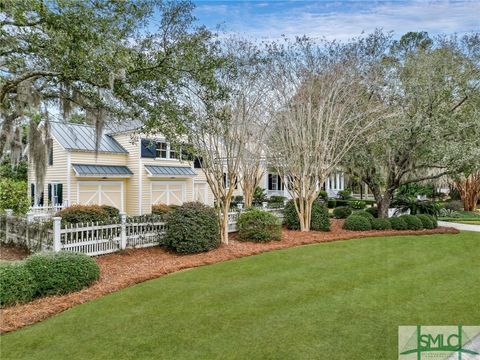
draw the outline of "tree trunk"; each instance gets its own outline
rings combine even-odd
[[[231,201],[229,200],[224,200],[220,205],[221,213],[219,218],[220,222],[220,230],[221,242],[225,244],[228,244],[229,239],[228,224],[228,213],[230,209],[230,205]]]
[[[465,211],[475,211],[480,194],[480,170],[463,179],[455,181],[455,185],[459,192],[462,200]]]
[[[247,186],[243,188],[244,204],[246,208],[250,207],[252,206],[253,198],[253,194],[254,190],[252,190],[252,188],[248,186]]]
[[[299,208],[297,212],[300,224],[300,231],[305,232],[311,231],[310,230],[311,219],[312,209],[312,201],[311,201],[304,199],[301,201],[299,201]]]

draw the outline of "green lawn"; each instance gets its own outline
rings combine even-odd
[[[480,297],[480,233],[463,232],[457,235],[406,236],[362,239],[307,246],[272,252],[177,273],[138,285],[74,308],[38,324],[1,337],[1,359],[316,359],[397,359],[397,326],[421,324],[435,325],[460,324],[469,325],[480,324],[478,301]]]

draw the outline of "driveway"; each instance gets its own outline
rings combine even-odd
[[[448,222],[442,221],[438,221],[438,225],[444,227],[451,227],[459,230],[472,231],[480,232],[480,225],[472,225],[460,223]]]

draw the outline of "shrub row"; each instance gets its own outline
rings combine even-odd
[[[238,234],[237,239],[241,241],[264,242],[281,239],[281,221],[277,216],[269,212],[253,208],[242,213],[237,220],[237,228]]]
[[[0,262],[0,306],[5,306],[30,301],[34,298],[49,295],[65,294],[70,292],[77,291],[92,284],[99,278],[100,272],[98,265],[92,258],[86,255],[75,253],[61,252],[59,253],[42,253],[30,256],[25,261],[11,262]]]
[[[432,229],[437,227],[437,221],[433,216],[425,214],[415,215],[403,215],[399,217],[385,218],[375,218],[370,212],[364,211],[357,211],[346,218],[343,228],[347,230],[358,231],[367,231],[372,229],[377,230],[387,230],[391,229],[396,230],[409,230]]]
[[[67,223],[78,223],[101,222],[105,222],[110,220],[114,218],[118,218],[119,214],[119,210],[114,207],[106,205],[72,205],[58,212],[56,215],[62,217],[62,222]]]

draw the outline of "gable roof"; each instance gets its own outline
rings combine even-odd
[[[51,122],[51,134],[61,145],[63,147],[68,150],[83,151],[95,151],[95,128],[89,125],[55,122]],[[129,152],[119,144],[111,135],[103,133],[101,137],[100,144],[98,151],[105,153],[113,153],[126,154]]]

